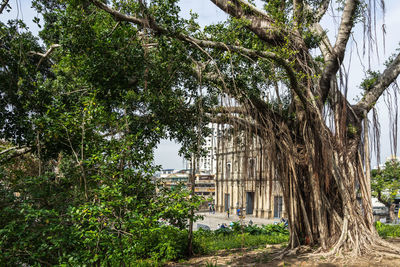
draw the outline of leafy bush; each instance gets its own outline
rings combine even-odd
[[[230,226],[234,232],[238,233],[242,231],[242,226],[239,221],[235,222],[232,222]]]
[[[289,231],[287,227],[284,223],[279,223],[281,224],[274,224],[262,225],[262,234],[271,235],[289,235]]]
[[[384,224],[378,221],[378,222],[375,223],[375,226],[377,230],[379,235],[383,238],[391,238],[400,237],[400,225],[392,225]]]
[[[259,235],[264,233],[263,228],[253,225],[249,225],[245,227],[244,230],[245,233],[249,233],[251,235]]]
[[[129,193],[129,180],[114,180],[113,184],[103,185],[98,188],[93,189],[96,201],[85,201],[78,198],[73,199],[73,194],[68,188],[64,191],[53,188],[53,180],[40,176],[33,179],[23,177],[24,182],[33,184],[18,194],[14,194],[12,188],[8,188],[0,184],[0,265],[35,265],[39,264],[52,265],[62,264],[74,266],[81,265],[109,264],[113,266],[118,266],[124,263],[136,265],[146,259],[151,259],[152,263],[182,258],[186,255],[188,247],[188,233],[185,228],[188,220],[191,216],[189,211],[196,208],[200,204],[197,199],[188,202],[189,191],[181,189],[165,190],[156,195],[150,191],[147,198],[141,198]],[[49,191],[48,195],[38,188],[38,184]],[[151,189],[151,184],[147,184],[148,188],[142,188],[146,190]],[[173,221],[181,228],[173,226]],[[177,201],[166,201],[173,198]]]
[[[289,233],[288,228],[283,224],[285,223],[275,224],[271,224],[263,225],[260,227],[256,225],[241,225],[240,222],[232,222],[230,228],[221,228],[215,231],[216,234],[229,234],[233,232],[236,233],[248,233],[252,235],[289,235]]]
[[[217,235],[229,235],[233,233],[235,231],[230,228],[220,228],[216,230],[213,232]]]

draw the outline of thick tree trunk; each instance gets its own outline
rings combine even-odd
[[[314,120],[311,125],[309,117],[306,123],[300,123],[295,129],[303,129],[290,138],[293,143],[288,142],[280,158],[284,159],[278,169],[280,174],[291,235],[289,245],[289,249],[296,249],[303,245],[320,247],[324,255],[337,255],[342,253],[357,256],[368,253],[378,253],[380,248],[391,247],[390,251],[400,253],[400,248],[392,247],[387,243],[380,239],[373,224],[373,219],[369,184],[363,168],[363,163],[359,148],[361,143],[360,130],[351,133],[340,131],[334,134],[320,121]],[[361,124],[356,127],[361,130]]]

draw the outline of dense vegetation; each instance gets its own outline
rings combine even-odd
[[[46,265],[65,264],[75,266],[85,264],[109,264],[113,266],[134,262],[140,259],[151,258],[156,261],[160,259],[175,259],[187,254],[188,241],[187,224],[191,209],[197,209],[200,200],[188,201],[190,193],[186,189],[170,191],[165,189],[156,195],[155,186],[148,182],[149,176],[126,174],[121,178],[114,178],[108,185],[103,181],[96,186],[92,184],[88,192],[88,200],[86,200],[84,191],[78,185],[73,183],[74,175],[58,177],[53,172],[47,172],[43,175],[31,176],[18,169],[3,176],[0,197],[0,265],[9,265],[13,266],[42,264]],[[2,176],[6,170],[2,169]],[[12,177],[11,181],[6,179]]]
[[[33,5],[42,13],[44,22],[40,36],[43,43],[53,49],[45,56],[46,50],[28,30],[23,21],[15,20],[0,24],[0,265],[105,265],[118,266],[145,258],[172,259],[188,254],[188,220],[196,220],[194,213],[202,201],[183,188],[157,190],[152,177],[157,169],[153,162],[154,149],[161,138],[174,138],[182,143],[188,154],[201,142],[195,131],[204,124],[197,119],[199,105],[186,100],[197,96],[197,87],[189,81],[170,79],[171,74],[177,77],[185,75],[186,68],[181,68],[184,55],[169,46],[159,47],[160,54],[149,53],[136,29],[124,24],[111,31],[109,27],[115,26],[113,19],[80,1],[32,1]],[[206,108],[211,99],[202,98],[202,109]]]

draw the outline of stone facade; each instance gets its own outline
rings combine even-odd
[[[229,209],[230,214],[237,214],[237,209],[241,209],[244,215],[251,214],[256,217],[273,219],[271,218],[277,218],[286,217],[283,202],[283,196],[279,182],[274,177],[270,177],[271,169],[266,167],[269,163],[262,150],[260,140],[254,137],[252,137],[250,142],[244,142],[245,138],[241,135],[234,138],[230,135],[220,135],[218,142],[218,147],[216,156],[217,160],[216,189],[215,201],[217,211],[221,212],[225,212]]]

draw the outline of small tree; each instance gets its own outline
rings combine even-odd
[[[390,218],[394,218],[394,210],[390,208],[394,201],[397,194],[398,194],[400,187],[400,179],[399,181],[400,173],[400,164],[399,160],[395,159],[390,159],[386,161],[384,168],[380,169],[380,168],[372,170],[371,173],[371,185],[372,195],[378,199],[382,203],[390,210]]]

